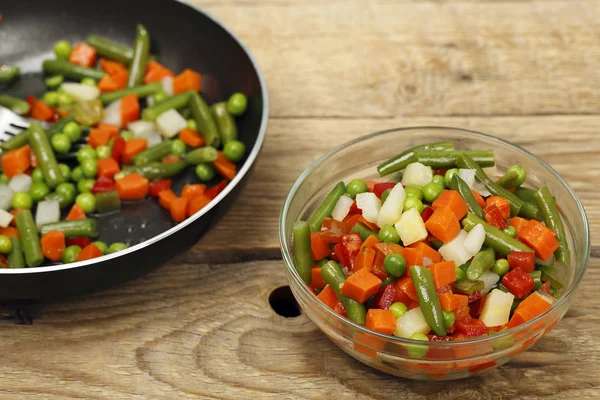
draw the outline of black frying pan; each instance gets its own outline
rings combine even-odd
[[[94,33],[124,44],[133,43],[136,23],[142,23],[148,28],[152,38],[152,50],[166,66],[177,72],[189,67],[202,73],[202,93],[209,103],[225,100],[232,92],[241,91],[249,96],[248,111],[238,122],[240,140],[246,144],[247,155],[236,177],[217,198],[200,212],[176,226],[166,211],[160,208],[155,199],[125,205],[121,213],[98,218],[100,240],[110,243],[118,241],[128,243],[131,247],[124,251],[86,262],[25,269],[0,269],[0,301],[31,300],[45,300],[97,290],[136,277],[162,264],[191,247],[212,227],[234,202],[245,183],[263,142],[268,114],[268,101],[265,83],[258,67],[246,48],[228,29],[196,7],[173,0],[111,0],[93,1],[71,0],[18,0],[0,2],[0,63],[19,65],[23,73],[19,81],[7,87],[0,87],[0,91],[24,98],[30,94],[42,95],[46,90],[40,70],[43,59],[52,57],[53,44],[62,38],[73,42],[84,41],[88,34]],[[185,183],[197,181],[190,167],[188,172],[173,180],[174,191],[178,191]]]

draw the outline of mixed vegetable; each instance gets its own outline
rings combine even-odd
[[[89,36],[86,43],[78,43],[73,47],[68,41],[60,41],[53,46],[56,58],[43,61],[43,71],[48,75],[44,82],[50,89],[39,100],[31,94],[26,101],[0,94],[0,104],[19,114],[54,124],[47,131],[36,121],[25,131],[0,144],[2,172],[0,176],[0,262],[4,268],[39,267],[45,260],[67,263],[86,260],[125,249],[127,244],[97,242],[96,219],[103,214],[117,212],[129,201],[141,201],[152,195],[168,211],[175,222],[179,223],[200,210],[219,194],[237,173],[236,163],[245,156],[245,145],[239,140],[235,117],[245,114],[247,99],[243,93],[235,93],[226,101],[209,106],[201,95],[201,74],[188,68],[177,75],[150,55],[150,34],[143,25],[138,25],[135,39],[131,48],[94,35]],[[191,167],[195,169],[199,183],[186,184],[178,195],[171,188],[171,178]],[[19,77],[19,68],[0,65],[0,83],[9,84]]]
[[[556,278],[556,261],[566,265],[570,259],[569,247],[557,205],[547,186],[537,191],[524,187],[526,172],[522,166],[511,167],[496,181],[486,174],[484,168],[496,168],[493,150],[457,150],[449,141],[413,147],[377,167],[381,177],[398,172],[399,180],[378,182],[355,179],[346,184],[339,181],[308,221],[297,221],[293,227],[295,266],[300,276],[321,301],[340,315],[380,333],[421,340],[459,340],[496,333],[531,320],[552,306],[564,285]]]

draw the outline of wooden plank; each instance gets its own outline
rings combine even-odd
[[[271,116],[332,117],[379,117],[433,115],[490,115],[587,114],[600,112],[600,70],[596,67],[600,61],[600,48],[597,43],[600,32],[595,16],[600,15],[600,3],[596,1],[472,2],[437,1],[410,2],[353,0],[331,3],[295,1],[197,2],[224,22],[242,38],[255,54],[268,82],[272,101]]]
[[[268,298],[273,289],[287,284],[282,263],[278,261],[256,263],[209,265],[170,264],[134,282],[81,299],[45,307],[31,326],[0,322],[0,350],[4,357],[0,369],[0,398],[21,399],[37,398],[58,399],[182,399],[306,398],[397,399],[399,394],[406,399],[434,398],[465,399],[579,398],[600,395],[599,306],[595,289],[600,285],[600,258],[594,258],[569,312],[556,328],[530,350],[490,374],[456,382],[437,383],[415,382],[392,377],[363,366],[336,347],[304,314],[295,318],[282,318],[270,308]]]
[[[600,246],[600,201],[595,189],[600,181],[600,172],[597,167],[597,156],[600,152],[600,137],[597,133],[600,117],[590,116],[554,116],[556,117],[420,118],[386,119],[272,119],[269,123],[266,141],[253,175],[239,200],[222,220],[186,257],[191,262],[224,260],[228,261],[278,257],[278,224],[279,212],[289,188],[306,167],[323,154],[338,145],[365,134],[394,127],[423,126],[453,126],[482,131],[515,142],[545,160],[561,174],[579,195],[586,209],[592,230],[593,245]],[[231,250],[223,253],[223,247]],[[237,232],[234,238],[230,232]]]

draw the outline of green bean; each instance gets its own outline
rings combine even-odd
[[[54,153],[51,146],[46,133],[39,123],[31,123],[28,132],[28,140],[30,145],[36,156],[43,174],[45,182],[52,188],[64,182],[64,178],[60,169]]]
[[[13,80],[19,76],[20,74],[20,68],[15,66],[7,65],[1,65],[0,68],[0,83],[7,83]]]
[[[470,188],[466,182],[458,174],[454,174],[451,179],[450,188],[457,191],[465,201],[469,207],[470,211],[478,217],[480,218],[484,218],[484,211],[474,197]]]
[[[140,98],[149,96],[161,90],[162,90],[162,84],[159,82],[154,82],[149,84],[133,87],[111,92],[104,93],[100,95],[100,99],[103,104],[107,104],[119,99],[123,97],[131,94],[135,94]],[[144,109],[144,113],[145,112],[148,108]]]
[[[107,192],[95,193],[96,205],[96,211],[99,213],[106,213],[122,209],[121,208],[121,204],[119,196],[117,191],[111,191]]]
[[[66,60],[53,59],[43,60],[42,66],[44,73],[52,75],[62,75],[67,78],[79,81],[84,78],[91,78],[98,81],[106,74],[103,71],[96,69],[89,68],[74,64],[71,63]]]
[[[367,239],[370,236],[378,236],[378,233],[373,231],[363,224],[359,222],[358,222],[352,227],[351,232],[354,233],[359,233],[363,241]]]
[[[303,221],[299,221],[294,224],[293,230],[294,244],[294,252],[295,266],[298,273],[306,284],[310,284],[312,279],[311,269],[312,265],[311,240],[310,235],[310,228],[307,222]]]
[[[489,178],[480,166],[471,158],[463,152],[457,161],[457,165],[461,168],[474,169],[476,172],[476,179],[484,185],[492,194],[506,198],[510,202],[511,214],[514,216],[518,214],[522,206],[523,202],[513,194],[507,190],[499,186]]]
[[[88,36],[86,43],[95,48],[99,56],[114,60],[128,65],[132,62],[134,53],[133,49],[127,47],[111,41],[107,39],[93,34]]]
[[[16,149],[22,147],[28,143],[28,135],[27,131],[24,131],[19,134],[13,137],[5,142],[0,144],[0,148],[4,151],[8,151]],[[68,116],[60,120],[46,131],[46,135],[47,135],[49,139],[55,134],[60,133],[68,122],[74,121],[74,117]]]
[[[30,107],[28,103],[21,99],[17,98],[4,94],[0,94],[0,106],[7,108],[16,113],[20,115],[26,114],[30,111]]]
[[[169,97],[169,98],[151,107],[144,109],[142,113],[142,120],[152,121],[159,117],[163,113],[171,109],[178,109],[184,107],[190,101],[190,97],[193,91],[187,91],[177,95]]]
[[[559,247],[554,254],[556,261],[567,264],[570,260],[570,251],[568,245],[568,241],[565,232],[564,226],[561,219],[560,214],[556,206],[555,200],[554,196],[550,193],[549,189],[545,186],[538,191],[535,195],[537,203],[543,215],[547,227],[553,230],[556,234],[556,238],[559,243]]]
[[[415,151],[415,161],[423,164],[429,166],[434,169],[446,169],[455,168],[457,165],[457,161],[461,154],[461,153],[466,154],[470,157],[481,167],[490,167],[495,165],[494,153],[493,150],[466,150],[462,151]]]
[[[174,163],[168,164],[164,164],[160,162],[153,162],[143,165],[130,167],[125,169],[126,173],[136,172],[150,180],[161,178],[169,178],[174,176],[180,173],[187,167],[188,163],[185,160],[181,160]]]
[[[508,170],[496,183],[496,184],[506,189],[510,189],[516,187],[516,183],[520,176],[518,172],[515,170]]]
[[[474,257],[470,265],[467,270],[467,278],[474,281],[478,279],[487,271],[492,268],[495,260],[495,253],[493,249],[489,247],[487,247],[478,252]]]
[[[537,191],[533,189],[521,187],[517,187],[514,192],[515,195],[522,200],[525,201],[535,204],[536,203],[535,194]]]
[[[30,210],[24,209],[17,214],[15,218],[17,227],[22,244],[25,257],[25,262],[28,267],[37,267],[42,263],[44,258],[41,247],[36,225]]]
[[[7,258],[7,263],[10,268],[25,268],[25,263],[21,241],[18,237],[10,237],[12,245],[12,249]]]
[[[221,138],[224,144],[230,141],[238,139],[238,134],[237,129],[236,122],[232,115],[228,112],[226,103],[224,102],[214,104],[211,108],[212,115],[218,126],[219,131],[221,135]]]
[[[312,232],[316,232],[320,231],[325,217],[330,217],[333,209],[342,195],[345,193],[345,184],[342,182],[338,182],[332,191],[328,195],[320,206],[308,221]]]
[[[534,219],[539,221],[543,221],[544,217],[541,211],[536,204],[532,203],[528,201],[524,201],[521,209],[518,215],[521,217],[528,219]]]
[[[171,150],[172,142],[168,139],[145,150],[134,156],[133,161],[134,165],[138,166],[141,165],[160,160],[165,157],[171,154]]]
[[[190,96],[189,106],[191,111],[192,116],[195,121],[206,144],[218,148],[221,144],[221,138],[216,121],[215,121],[205,100],[196,92],[192,92]]]
[[[218,156],[218,151],[213,147],[209,146],[205,146],[193,150],[186,154],[185,154],[184,158],[189,164],[196,165],[202,163],[212,162],[216,160]]]
[[[348,315],[348,319],[360,325],[365,325],[366,321],[366,311],[364,305],[341,294],[341,286],[345,283],[346,278],[343,272],[337,263],[333,261],[329,261],[321,267],[321,274],[324,280],[334,291],[337,297],[344,306]]]
[[[455,146],[450,142],[438,142],[425,145],[418,146],[411,148],[384,162],[377,167],[378,172],[381,177],[401,170],[414,161],[415,151],[436,151],[453,150]]]
[[[453,286],[456,291],[468,295],[482,290],[485,288],[485,284],[482,280],[473,281],[466,279],[464,280],[456,281]]]
[[[462,222],[463,228],[468,232],[472,230],[477,225],[481,223],[485,231],[485,237],[484,244],[493,249],[498,253],[508,256],[509,253],[513,251],[530,252],[534,251],[526,245],[495,227],[480,219],[473,214],[469,212]]]
[[[70,199],[63,195],[63,194],[56,192],[54,192],[49,194],[44,197],[44,200],[49,201],[58,201],[59,205],[60,208],[63,209],[67,207],[72,203],[74,199]]]
[[[542,281],[549,281],[551,282],[551,286],[555,288],[556,290],[560,290],[563,289],[564,285],[558,280],[555,274],[555,269],[551,267],[547,266],[540,266],[540,271],[542,272],[541,277]]]
[[[63,221],[46,224],[41,227],[41,234],[43,235],[51,231],[55,230],[63,232],[66,238],[83,237],[90,238],[94,238],[98,236],[98,233],[96,229],[96,220],[91,218],[87,218],[89,219],[81,220]]]
[[[426,321],[431,328],[438,336],[446,336],[446,329],[442,309],[438,297],[431,269],[415,265],[410,267],[410,273],[418,298],[418,302],[422,313]]]
[[[539,290],[542,284],[542,278],[541,280],[542,271],[540,270],[535,270],[537,271],[530,272],[529,275],[533,278],[534,282],[534,286],[533,291]]]
[[[150,43],[150,34],[143,24],[138,24],[136,27],[136,36],[133,48],[133,58],[129,67],[128,76],[128,81],[127,86],[130,88],[140,85],[142,83],[149,57]]]

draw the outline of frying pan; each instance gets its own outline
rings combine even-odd
[[[177,72],[189,67],[202,73],[202,94],[209,103],[225,100],[235,91],[245,92],[249,100],[247,113],[237,121],[240,140],[246,145],[247,155],[238,165],[238,174],[220,195],[201,211],[176,226],[166,211],[160,208],[155,198],[124,205],[120,213],[98,218],[99,240],[107,242],[125,242],[131,246],[126,250],[89,261],[33,268],[13,269],[0,269],[0,302],[48,300],[98,290],[136,277],[160,265],[191,247],[213,226],[235,201],[247,180],[264,139],[268,114],[268,97],[264,79],[250,52],[230,30],[198,8],[176,0],[112,0],[92,1],[70,0],[20,0],[1,3],[2,21],[0,25],[0,62],[21,67],[22,75],[17,83],[4,87],[0,87],[0,91],[22,98],[30,94],[42,95],[46,91],[41,74],[41,64],[44,59],[53,57],[52,51],[54,42],[64,39],[74,42],[84,41],[88,34],[94,33],[123,44],[133,43],[136,23],[143,23],[149,30],[152,40],[152,53],[157,55],[162,63]],[[186,183],[197,181],[192,167],[172,181],[176,193]],[[217,184],[218,179],[208,185]]]

